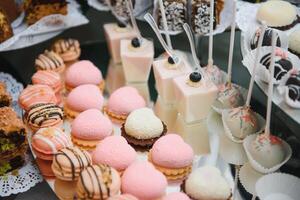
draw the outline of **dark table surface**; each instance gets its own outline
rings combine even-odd
[[[0,53],[0,71],[11,73],[21,82],[25,85],[29,83],[31,77],[34,72],[34,61],[37,56],[52,44],[52,42],[58,38],[65,38],[70,37],[78,39],[81,43],[82,49],[81,59],[88,59],[95,63],[102,71],[105,75],[109,58],[103,30],[103,24],[110,22],[115,22],[115,18],[108,12],[100,12],[88,7],[84,3],[84,13],[90,21],[90,23],[82,26],[69,29],[65,31],[57,37],[36,45],[30,47],[17,50]],[[272,128],[275,132],[280,134],[285,133],[291,134],[296,133],[300,133],[300,126],[292,120],[288,119],[287,115],[274,105],[272,113]],[[240,32],[236,31],[236,36],[233,65],[233,81],[246,88],[248,87],[250,77],[248,72],[241,62],[242,58],[240,51]],[[49,187],[46,182],[42,182],[24,193],[3,198],[0,199],[31,200],[49,200],[56,199],[56,197]],[[214,36],[214,63],[226,71],[227,65],[230,33],[228,32]],[[252,104],[255,110],[264,116],[265,114],[265,107],[267,99],[263,92],[256,86],[254,88]],[[154,39],[156,50],[156,56],[164,51],[155,36],[154,33],[147,24],[143,22],[138,23],[144,37],[150,37]],[[204,37],[199,40],[197,51],[202,63],[205,64],[207,60],[208,44],[208,39]],[[175,48],[182,50],[189,51],[188,39],[183,34],[172,37]],[[156,95],[154,87],[153,73],[151,75],[149,83],[152,98],[155,99]],[[285,125],[282,124],[281,121],[285,121]]]

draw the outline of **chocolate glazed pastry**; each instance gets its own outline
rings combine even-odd
[[[57,54],[56,53],[52,51],[48,51],[46,50],[42,55],[41,53],[35,61],[35,66],[37,69],[38,70],[54,70],[60,67],[63,67],[64,65],[63,59]]]
[[[128,142],[131,145],[135,148],[141,151],[145,151],[149,150],[152,146],[159,138],[167,133],[167,126],[162,121],[163,126],[163,130],[162,134],[158,137],[153,138],[149,139],[138,139],[131,136],[126,133],[125,128],[125,123],[122,125],[121,130],[121,134]]]

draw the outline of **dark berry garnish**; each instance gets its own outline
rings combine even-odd
[[[168,58],[168,63],[174,65],[172,64],[176,64],[175,63],[174,59],[170,56]]]
[[[191,73],[189,77],[190,79],[190,81],[195,82],[199,82],[202,78],[201,74],[198,72],[195,72]]]
[[[123,28],[127,27],[126,26],[126,24],[124,23],[118,22],[118,27]]]
[[[131,42],[132,46],[136,48],[140,47],[141,43],[140,45],[140,42],[138,38],[133,38]]]

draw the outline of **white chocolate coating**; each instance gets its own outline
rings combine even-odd
[[[290,34],[289,39],[289,49],[290,49],[298,54],[300,54],[300,29],[299,29],[295,31]]]

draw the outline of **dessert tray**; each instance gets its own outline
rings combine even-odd
[[[34,24],[29,27],[24,21],[24,13],[17,18],[12,25],[13,27],[14,36],[4,42],[0,44],[0,51],[6,51],[18,49],[34,45],[54,37],[62,32],[63,30],[85,24],[89,22],[87,18],[81,14],[79,10],[79,6],[75,0],[68,0],[68,13],[66,16],[58,14],[46,16]]]
[[[25,165],[16,172],[12,172],[0,177],[0,196],[3,197],[22,192],[24,192],[35,186],[37,183],[42,182],[43,179],[37,167],[34,163],[31,153],[27,153],[25,157]],[[22,111],[18,104],[18,97],[20,93],[23,89],[23,85],[15,80],[11,75],[1,72],[0,73],[0,81],[5,82],[7,87],[7,91],[11,94],[13,101],[12,107],[17,113],[20,117],[22,115]]]

